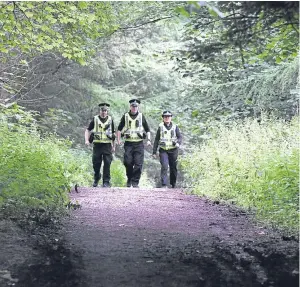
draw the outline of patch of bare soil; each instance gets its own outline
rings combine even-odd
[[[73,191],[70,195],[72,202],[80,204],[80,208],[73,211],[70,217],[65,219],[62,227],[57,230],[42,228],[33,235],[37,237],[22,248],[22,237],[18,238],[18,230],[13,231],[11,243],[7,237],[6,247],[12,245],[12,252],[2,246],[1,256],[8,264],[0,264],[1,270],[7,270],[6,277],[0,276],[0,286],[26,286],[39,287],[43,286],[114,287],[124,286],[129,287],[192,286],[215,287],[232,286],[295,287],[299,285],[298,240],[262,226],[254,221],[250,215],[236,208],[211,202],[192,195],[186,195],[181,189],[173,189],[79,188],[79,193]],[[47,240],[42,239],[46,236]]]

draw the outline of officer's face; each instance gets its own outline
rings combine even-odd
[[[103,118],[107,117],[108,114],[108,110],[106,109],[100,109],[100,117]]]
[[[131,105],[130,108],[130,110],[132,114],[136,114],[138,111],[138,106],[136,105]]]
[[[172,118],[171,116],[163,116],[163,119],[164,123],[170,123]]]

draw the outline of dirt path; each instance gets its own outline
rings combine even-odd
[[[195,196],[184,194],[180,189],[138,189],[112,188],[108,189],[98,188],[80,188],[79,193],[71,192],[71,198],[73,202],[77,201],[81,205],[64,224],[65,231],[63,242],[53,249],[45,251],[43,263],[37,263],[23,269],[23,275],[14,286],[33,286],[125,287],[195,286],[211,287],[272,286],[297,287],[299,278],[298,267],[298,242],[292,238],[287,238],[273,231],[255,224],[247,214],[227,206],[209,202]],[[26,276],[24,272],[31,274]]]

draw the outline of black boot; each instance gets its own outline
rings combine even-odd
[[[97,187],[98,186],[99,178],[98,180],[94,180],[93,187]]]
[[[126,186],[129,187],[131,187],[131,180],[129,179],[128,178]]]
[[[137,188],[139,188],[139,185],[138,184],[140,183],[136,182],[132,182],[132,187]]]
[[[99,175],[94,175],[94,180],[93,187],[97,187],[98,185],[99,180],[100,182],[101,177],[101,173],[97,174]]]
[[[102,187],[106,188],[110,188],[111,186],[112,185],[108,182],[104,182],[102,186]]]

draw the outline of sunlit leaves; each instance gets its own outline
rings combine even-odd
[[[109,2],[22,2],[1,2],[0,24],[4,33],[0,34],[2,41],[0,44],[0,52],[7,53],[16,48],[23,52],[29,53],[33,54],[37,52],[54,51],[62,54],[69,59],[73,59],[83,63],[87,57],[94,53],[95,48],[88,39],[96,39],[108,34],[116,29],[114,16]],[[82,53],[77,51],[82,49]],[[74,46],[77,50],[73,50]]]

